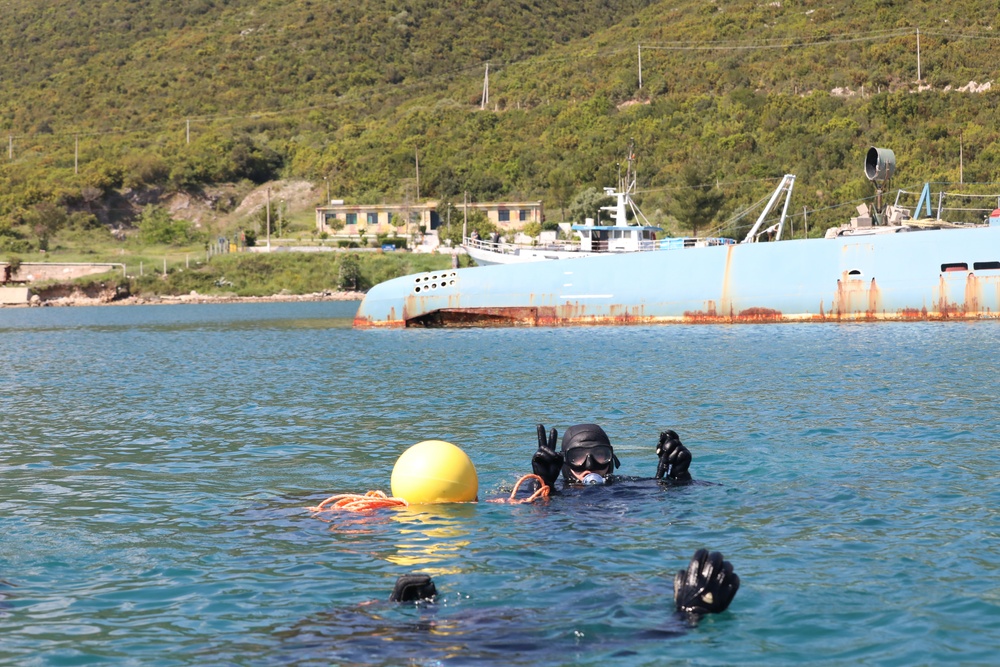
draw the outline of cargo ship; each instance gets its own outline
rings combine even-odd
[[[763,241],[762,235],[750,233],[741,243],[686,248],[672,252],[644,252],[596,255],[567,261],[543,261],[428,272],[393,279],[376,285],[366,294],[353,321],[356,328],[419,327],[618,325],[666,323],[863,322],[879,321],[1000,319],[1000,207],[982,223],[950,223],[931,216],[929,189],[927,185],[914,212],[883,202],[883,195],[896,166],[892,150],[871,147],[865,156],[865,175],[877,187],[874,207],[861,206],[849,223],[828,230],[824,238]]]

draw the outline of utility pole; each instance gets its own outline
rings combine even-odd
[[[415,148],[415,162],[416,184],[416,201],[418,205],[420,200],[419,175],[419,150]]]
[[[485,73],[484,85],[481,104],[481,110],[484,110],[489,101],[489,63],[487,63]]]
[[[917,57],[917,78],[918,84],[921,80],[921,73],[920,50],[920,42],[919,27],[916,31]]]
[[[807,207],[803,206],[804,224],[804,230],[805,234],[804,238],[808,238],[808,228],[807,211]]]
[[[641,42],[638,46],[638,86],[640,90],[642,87],[642,71],[641,48]]]
[[[464,215],[463,226],[463,243],[467,236],[467,229],[468,217],[467,213],[468,209],[468,194],[465,190],[464,196],[463,211]]]
[[[963,133],[960,132],[960,184],[964,184],[964,138]]]

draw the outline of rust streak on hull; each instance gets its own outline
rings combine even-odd
[[[967,278],[964,293],[965,302],[964,303],[964,315],[979,314],[979,305],[981,301],[981,288],[978,279],[975,274],[970,272]]]
[[[862,311],[853,314],[829,315],[824,316],[816,313],[788,314],[765,308],[749,308],[734,314],[719,314],[706,311],[689,311],[680,316],[650,316],[628,312],[612,315],[590,315],[578,308],[565,309],[573,312],[566,313],[562,307],[496,307],[498,308],[441,309],[404,321],[376,321],[360,318],[354,320],[355,327],[364,329],[409,327],[414,328],[551,327],[608,325],[617,326],[652,324],[732,324],[767,323],[875,322],[938,321],[952,320],[1000,319],[1000,314],[991,312],[976,313],[971,311],[967,313],[953,307],[946,313],[940,313],[921,308],[905,308],[895,312],[870,313]]]

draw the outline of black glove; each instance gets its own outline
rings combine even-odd
[[[656,479],[662,479],[665,473],[671,479],[687,481],[691,479],[689,468],[692,458],[690,451],[682,444],[677,433],[671,430],[667,430],[660,433],[659,440],[656,450],[659,461],[656,474]]]
[[[532,469],[534,473],[542,478],[548,486],[552,487],[560,474],[564,463],[564,456],[555,449],[558,435],[556,429],[552,428],[546,441],[545,427],[539,423],[537,427],[538,448],[532,458]]]
[[[694,555],[687,570],[678,571],[674,580],[674,598],[677,611],[688,614],[701,615],[725,611],[735,596],[740,586],[740,579],[729,562],[725,561],[721,553],[699,549]]]
[[[425,574],[409,574],[400,576],[397,580],[389,599],[392,602],[409,602],[431,598],[435,596],[437,592],[431,577]]]

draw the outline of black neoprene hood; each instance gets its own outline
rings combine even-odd
[[[567,450],[579,447],[591,447],[599,445],[606,445],[611,447],[611,442],[604,430],[599,425],[593,424],[579,424],[569,427],[565,432],[562,439],[561,450],[564,454]]]

